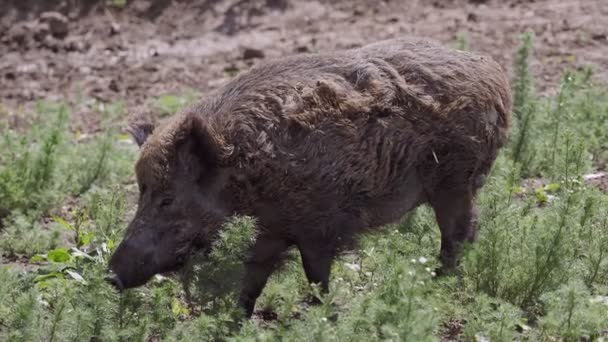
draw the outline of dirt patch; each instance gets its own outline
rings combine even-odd
[[[584,177],[585,181],[596,186],[603,191],[607,193],[608,193],[608,172],[600,171],[595,173],[586,175]]]
[[[355,0],[311,1],[265,0],[206,0],[202,1],[134,0],[121,7],[107,5],[118,1],[52,0],[48,1],[10,0],[0,20],[0,103],[10,109],[40,98],[68,101],[79,111],[84,111],[83,98],[91,97],[103,102],[125,101],[130,109],[162,94],[180,93],[188,89],[204,92],[218,86],[236,72],[244,70],[261,59],[296,53],[322,51],[352,47],[387,38],[408,35],[429,37],[453,45],[459,32],[467,33],[471,50],[489,53],[510,72],[513,53],[520,33],[528,29],[535,33],[535,58],[531,66],[541,91],[549,91],[555,87],[561,72],[566,66],[594,65],[599,80],[608,81],[608,2],[603,0],[471,1],[462,0],[436,1],[412,0],[405,5],[398,1]]]
[[[15,255],[7,256],[0,255],[0,267],[8,267],[9,269],[16,270],[29,273],[31,272],[35,272],[39,269],[44,266],[40,263],[32,263],[27,257],[23,256],[19,256]]]

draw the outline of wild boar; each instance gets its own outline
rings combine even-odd
[[[509,83],[502,68],[488,56],[448,49],[436,43],[419,39],[392,39],[357,48],[329,53],[298,55],[267,61],[234,78],[196,104],[184,109],[157,128],[143,120],[132,125],[129,130],[140,147],[140,155],[135,167],[140,196],[136,214],[110,261],[114,285],[120,289],[142,285],[155,274],[179,269],[194,250],[207,249],[221,225],[234,213],[257,217],[259,234],[247,261],[239,303],[250,318],[256,300],[287,249],[295,245],[299,250],[306,276],[311,283],[320,283],[323,292],[327,291],[332,261],[340,251],[353,247],[360,233],[397,221],[407,212],[426,202],[434,209],[441,233],[440,259],[443,271],[451,271],[458,263],[462,242],[476,240],[474,198],[491,168],[499,150],[506,143],[512,104]]]

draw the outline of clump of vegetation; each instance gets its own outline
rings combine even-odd
[[[108,5],[109,5],[113,7],[119,8],[121,9],[125,7],[127,3],[127,0],[109,0],[107,1]]]
[[[457,276],[435,277],[440,238],[433,211],[426,205],[407,215],[400,223],[385,227],[383,233],[363,237],[358,251],[342,255],[333,266],[329,293],[323,296],[307,282],[296,250],[291,250],[283,268],[272,276],[259,299],[254,319],[242,322],[236,301],[243,270],[243,260],[255,238],[255,218],[236,217],[221,230],[210,254],[195,257],[180,279],[157,276],[145,286],[118,293],[104,281],[108,258],[118,243],[133,209],[132,168],[136,147],[123,144],[124,137],[117,132],[111,112],[102,132],[82,141],[68,129],[69,111],[66,106],[41,103],[37,109],[44,118],[22,133],[2,126],[0,149],[8,152],[0,155],[0,205],[7,213],[0,239],[0,340],[17,341],[48,340],[167,340],[300,341],[410,340],[427,341],[448,338],[459,340],[599,340],[608,330],[608,195],[584,181],[584,174],[607,163],[608,90],[593,83],[591,68],[566,71],[554,97],[537,96],[529,66],[533,53],[531,35],[525,34],[516,54],[514,88],[514,125],[509,146],[502,151],[485,186],[476,200],[480,209],[478,241],[467,248]],[[164,97],[157,102],[159,109],[167,114],[189,102],[185,97]],[[322,298],[319,306],[306,303],[311,293]],[[543,180],[536,185],[522,182],[531,177]],[[108,111],[117,111],[120,106],[108,106]],[[458,46],[468,48],[464,37]],[[69,201],[70,210],[60,210]]]
[[[40,122],[39,125],[32,126],[27,133],[19,137],[16,132],[8,128],[6,123],[3,123],[1,148],[9,153],[4,154],[0,166],[0,193],[3,207],[10,212],[17,211],[44,211],[53,205],[56,201],[58,183],[56,179],[60,145],[63,139],[63,135],[68,114],[66,106],[59,106],[55,108],[50,108],[50,114],[56,117],[45,125],[46,122]]]
[[[457,36],[456,37],[456,43],[455,45],[456,49],[465,51],[469,51],[470,50],[469,43],[469,37],[467,33],[465,32],[458,32]]]
[[[155,101],[154,107],[158,111],[160,116],[166,116],[171,115],[177,112],[193,102],[197,97],[197,93],[193,91],[189,91],[184,95],[175,95],[167,94],[162,96]]]
[[[93,189],[110,185],[125,179],[130,172],[130,165],[135,151],[121,146],[124,139],[115,128],[78,143],[79,132],[71,132],[68,125],[71,114],[66,106],[42,102],[37,105],[38,115],[31,126],[21,134],[10,128],[6,122],[1,122],[0,149],[7,151],[0,159],[0,197],[2,201],[0,205],[7,214],[1,217],[3,229],[0,233],[0,246],[7,254],[23,254],[30,255],[56,247],[62,231],[60,225],[48,224],[50,211],[68,198],[78,198]]]
[[[513,114],[515,123],[511,135],[512,157],[515,162],[526,164],[535,157],[532,150],[530,152],[530,136],[532,135],[533,121],[536,110],[536,100],[534,96],[534,89],[533,78],[529,69],[529,60],[532,53],[532,37],[531,33],[527,32],[522,36],[522,41],[520,46],[517,51],[514,65],[515,73],[515,78],[513,82]]]
[[[238,312],[237,303],[239,286],[244,275],[244,267],[243,262],[248,256],[249,249],[255,241],[256,237],[255,222],[254,218],[237,216],[233,218],[221,229],[208,254],[198,255],[192,258],[182,273],[183,284],[187,298],[191,303],[201,307],[203,311],[210,315],[219,314],[227,308],[235,308]]]
[[[601,166],[606,164],[608,155],[606,153],[608,132],[605,128],[608,123],[608,90],[592,82],[592,70],[589,66],[578,70],[567,70],[563,75],[557,96],[548,98],[540,98],[535,95],[534,80],[529,68],[529,60],[533,53],[531,32],[522,35],[522,41],[515,58],[513,87],[514,101],[513,105],[514,123],[510,139],[509,153],[514,162],[521,168],[520,176],[525,178],[542,176],[555,178],[566,153],[567,140],[572,140],[572,136],[576,137],[575,142],[584,145],[583,167],[588,171],[592,165]]]

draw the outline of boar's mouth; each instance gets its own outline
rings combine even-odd
[[[170,276],[175,274],[187,265],[188,265],[190,261],[198,259],[198,257],[208,258],[212,252],[211,245],[206,243],[198,243],[192,245],[188,253],[178,257],[176,263],[171,267],[166,268],[157,273],[163,276]]]
[[[120,262],[114,262],[110,261],[110,265],[109,270],[110,274],[104,278],[106,281],[119,291],[130,288],[141,286],[145,284],[157,274],[164,276],[170,276],[184,268],[195,254],[201,254],[208,256],[211,251],[211,246],[208,242],[196,241],[180,248],[173,256],[171,262],[164,262],[156,260],[151,264],[149,268],[134,268],[128,267],[124,268]],[[119,247],[114,256],[115,259],[119,254],[124,253],[124,247]],[[120,256],[117,260],[124,258],[124,256]],[[156,258],[150,258],[153,260]]]
[[[180,270],[187,262],[189,258],[185,257],[178,257],[175,263],[160,269],[155,272],[152,272],[144,276],[135,277],[132,279],[122,279],[115,273],[110,269],[110,274],[103,279],[107,282],[119,291],[144,285],[148,282],[153,278],[155,274],[159,274],[165,276],[171,275],[171,274]]]
[[[170,275],[178,271],[186,265],[189,259],[188,254],[184,254],[177,257],[176,262],[172,265],[164,268],[159,271],[158,274],[165,276]]]

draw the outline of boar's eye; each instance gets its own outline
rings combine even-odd
[[[171,205],[173,202],[173,198],[167,197],[165,198],[163,198],[160,204],[161,207],[165,207]]]

